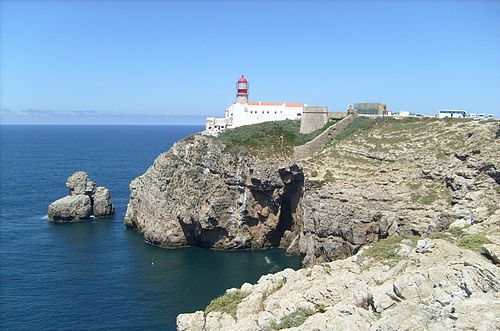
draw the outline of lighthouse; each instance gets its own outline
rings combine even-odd
[[[242,126],[271,121],[294,120],[300,119],[304,109],[308,105],[300,103],[280,102],[262,102],[260,101],[250,102],[248,97],[249,83],[242,74],[236,83],[236,99],[234,103],[225,109],[225,115],[223,118],[207,117],[206,124],[205,134],[216,135],[220,132]]]
[[[237,82],[237,87],[236,85],[237,90],[236,99],[236,103],[243,104],[247,104],[248,102],[248,87],[249,87],[247,79],[246,79],[243,74]]]

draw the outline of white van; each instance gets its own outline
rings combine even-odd
[[[478,118],[477,117],[477,114],[475,113],[470,113],[469,116],[469,118],[474,119]]]
[[[492,114],[487,114],[486,119],[489,120],[494,120],[494,115]]]
[[[484,113],[479,113],[478,118],[480,120],[484,120],[485,118],[485,117]]]

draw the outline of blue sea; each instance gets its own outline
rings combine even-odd
[[[174,330],[176,314],[203,309],[212,299],[222,294],[226,288],[239,286],[245,282],[255,282],[262,275],[289,267],[297,269],[300,265],[300,258],[286,256],[282,250],[224,252],[198,248],[164,249],[148,245],[139,233],[124,227],[123,220],[128,200],[130,181],[147,170],[158,154],[169,149],[173,143],[190,134],[202,130],[201,126],[0,126],[0,326],[1,330],[40,329],[64,330],[69,329],[150,329]],[[49,222],[46,217],[48,203],[67,194],[65,183],[67,177],[77,170],[85,170],[98,185],[110,188],[117,214],[110,220],[94,220],[65,224]]]

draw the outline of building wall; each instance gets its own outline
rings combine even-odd
[[[233,119],[232,128],[247,125],[271,121],[277,121],[289,119],[300,119],[303,111],[303,107],[294,106],[290,107],[285,105],[248,105],[234,104],[228,108],[229,115],[232,115]]]
[[[347,112],[328,112],[328,119],[342,119],[348,115]]]
[[[205,130],[208,132],[213,133],[217,133],[225,130],[228,126],[228,121],[226,118],[222,118],[208,117],[206,120],[206,126]]]
[[[303,110],[300,129],[300,133],[305,134],[312,132],[323,127],[328,121],[328,111],[327,107],[319,106],[306,106]]]

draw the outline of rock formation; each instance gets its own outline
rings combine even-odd
[[[69,190],[69,195],[63,198],[57,200],[50,204],[48,208],[48,218],[55,221],[77,221],[94,216],[99,218],[104,217],[108,217],[114,214],[114,209],[108,189],[104,187],[96,187],[94,182],[89,179],[87,174],[83,171],[78,171],[69,177],[66,184]]]
[[[239,289],[230,289],[226,293],[240,292],[243,298],[232,312],[211,311],[207,314],[201,311],[190,314],[182,314],[177,317],[177,327],[178,331],[223,330],[274,330],[278,329],[297,330],[365,330],[496,330],[500,329],[500,269],[482,256],[469,250],[460,248],[444,240],[429,240],[415,243],[406,239],[398,253],[400,263],[390,266],[384,261],[378,261],[369,255],[370,248],[364,248],[355,255],[349,258],[298,270],[286,269],[278,273],[262,276],[256,285],[245,284]]]
[[[247,154],[225,152],[223,144],[211,137],[196,135],[175,144],[169,151],[160,155],[145,174],[135,179],[130,185],[131,194],[124,223],[129,227],[138,229],[150,243],[166,247],[193,245],[223,249],[281,247],[288,247],[293,243],[298,244],[297,240],[301,226],[299,200],[302,195],[304,177],[300,167],[286,159],[263,159]]]

